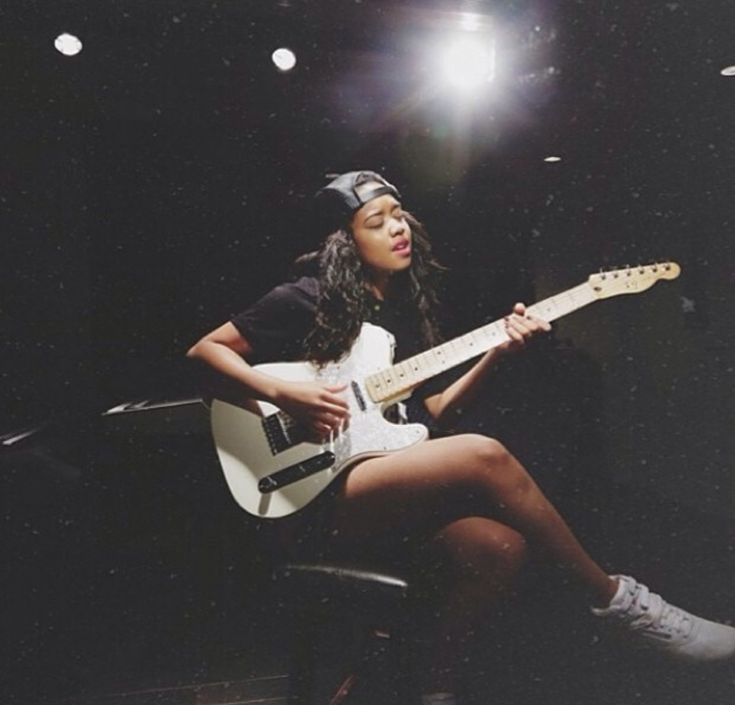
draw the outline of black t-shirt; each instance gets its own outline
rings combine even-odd
[[[296,361],[305,359],[304,341],[314,324],[320,282],[314,277],[303,277],[296,281],[277,286],[250,307],[232,318],[232,323],[253,348],[254,354],[251,363]],[[383,328],[395,337],[394,363],[424,350],[418,316],[413,308],[400,300],[387,299],[383,301],[366,294],[369,298],[369,315],[367,321]],[[415,391],[408,405],[410,420],[429,424],[430,418],[421,400],[442,390],[450,382],[444,374],[425,383]]]
[[[318,280],[313,277],[303,277],[297,281],[283,284],[276,287],[247,309],[232,318],[232,323],[254,349],[252,363],[294,361],[304,359],[303,343],[314,324],[319,288]]]
[[[246,310],[233,317],[232,322],[238,330],[254,349],[253,363],[304,360],[304,341],[314,324],[320,282],[314,277],[303,277],[297,281],[277,286]],[[422,351],[420,326],[414,310],[398,300],[379,300],[367,293],[369,308],[368,322],[378,325],[393,334],[396,340],[394,363]]]

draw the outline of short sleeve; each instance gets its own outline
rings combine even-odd
[[[276,287],[247,309],[231,318],[232,323],[253,348],[253,363],[267,362],[290,361],[303,359],[303,346],[304,340],[313,327],[318,294],[318,284],[315,278],[304,277],[296,282],[288,283]]]

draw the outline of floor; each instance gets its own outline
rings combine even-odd
[[[467,648],[465,701],[470,705],[729,705],[735,702],[735,666],[684,667],[662,657],[632,650],[629,644],[612,639],[584,613],[564,614],[568,604],[540,592],[536,604],[516,605],[500,616]],[[255,621],[246,639],[235,649],[229,633],[219,648],[215,646],[194,654],[171,654],[157,665],[131,670],[101,669],[85,686],[64,697],[16,700],[19,705],[150,705],[204,705],[285,704],[288,688],[287,625],[268,631]],[[395,695],[406,673],[395,674],[397,644],[381,638],[376,660],[369,666],[347,701],[353,705],[417,704],[416,700]],[[330,625],[314,646],[320,666],[316,686],[317,702],[327,705],[331,694],[345,675],[343,668],[350,630],[343,625]]]

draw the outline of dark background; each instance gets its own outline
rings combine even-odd
[[[571,404],[596,444],[586,471],[619,484],[636,498],[667,502],[688,512],[680,530],[704,521],[724,521],[730,531],[735,493],[733,443],[733,229],[735,79],[719,73],[734,62],[735,7],[729,2],[218,2],[156,0],[7,3],[2,11],[0,204],[4,215],[1,235],[2,387],[0,388],[0,422],[4,431],[62,418],[67,428],[83,429],[76,446],[109,447],[110,439],[90,432],[89,421],[106,408],[133,399],[188,395],[195,389],[183,353],[200,336],[282,280],[293,257],[317,244],[321,233],[314,231],[310,196],[324,183],[324,174],[366,167],[383,172],[404,194],[404,203],[426,223],[439,256],[450,267],[445,300],[452,313],[447,329],[457,333],[503,314],[516,299],[528,302],[577,284],[601,268],[671,259],[681,264],[683,276],[648,293],[604,301],[559,322],[546,363],[542,354],[501,378],[506,399],[534,399],[534,386],[544,387],[532,419],[515,416],[509,433],[522,444],[523,438],[553,437],[543,424],[574,434],[547,382],[558,369],[561,394],[575,391]],[[447,30],[457,26],[457,11],[479,11],[497,28],[498,79],[468,105],[440,85],[427,57]],[[49,517],[48,505],[38,508],[15,466],[8,519],[22,533],[29,516]],[[270,53],[283,44],[297,52],[297,68],[282,75],[271,65]],[[66,30],[84,43],[81,54],[63,57],[53,47],[53,39]],[[699,541],[697,553],[716,565],[721,551],[733,551],[727,538],[715,550]],[[477,423],[493,434],[499,401],[488,393],[491,411]],[[33,498],[58,479],[58,467],[40,480],[33,475]],[[676,530],[658,540],[676,554]],[[126,514],[140,544],[146,532]],[[18,595],[31,588],[13,572]],[[543,157],[561,155],[561,163],[545,163]]]

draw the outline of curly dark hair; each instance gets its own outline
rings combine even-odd
[[[349,351],[359,334],[363,322],[368,319],[368,278],[353,238],[348,229],[339,229],[326,238],[320,250],[301,256],[296,263],[301,269],[318,262],[319,294],[314,327],[305,340],[306,358],[320,365],[337,360]],[[426,231],[420,222],[409,213],[405,214],[412,233],[412,254],[410,268],[394,275],[394,295],[401,301],[408,301],[419,318],[422,337],[426,348],[441,342],[437,321],[439,303],[437,294],[438,274],[446,269],[435,260]]]

